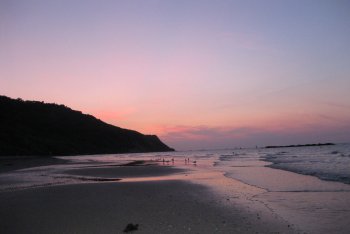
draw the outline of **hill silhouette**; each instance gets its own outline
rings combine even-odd
[[[73,110],[63,105],[51,104],[35,101],[24,101],[21,99],[14,99],[4,96],[0,96],[0,156],[25,155],[72,155],[95,154],[125,153],[134,152],[147,152],[174,151],[159,140],[158,136],[152,135],[144,135],[136,131],[120,128],[106,123],[90,115],[84,114],[79,111]]]

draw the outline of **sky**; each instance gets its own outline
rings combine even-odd
[[[183,0],[170,1],[166,0],[59,0],[55,1],[37,0],[0,0],[0,95],[29,100],[35,100],[61,104],[94,116],[108,123],[124,128],[133,129],[145,134],[156,134],[168,145],[178,150],[207,149],[328,142],[350,142],[350,1],[344,0],[256,0],[231,1]]]

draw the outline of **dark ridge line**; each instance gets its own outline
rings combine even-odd
[[[303,144],[293,145],[277,146],[265,146],[265,148],[284,148],[299,147],[307,147],[322,146],[327,146],[336,145],[333,143],[319,143],[317,144]]]
[[[136,131],[122,128],[106,123],[95,117],[70,108],[66,106],[53,103],[47,103],[36,101],[25,101],[21,99],[14,99],[0,95],[0,156],[8,158],[10,156],[16,157],[39,156],[47,157],[54,156],[89,155],[127,153],[163,152],[175,150],[166,145],[155,135],[146,135]]]

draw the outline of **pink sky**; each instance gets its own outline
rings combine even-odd
[[[177,149],[220,148],[274,144],[311,143],[325,141],[345,142],[350,140],[350,50],[348,44],[350,40],[350,17],[346,9],[350,9],[347,3],[323,1],[301,7],[302,2],[288,1],[283,3],[264,2],[264,8],[259,1],[248,4],[244,1],[199,2],[195,1],[146,1],[142,2],[118,1],[95,2],[71,1],[48,2],[44,1],[2,1],[0,5],[0,66],[0,90],[2,95],[40,101],[60,103],[93,115],[109,123],[125,128],[133,129],[146,134],[157,134],[166,143]]]

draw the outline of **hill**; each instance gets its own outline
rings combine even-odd
[[[159,140],[158,136],[152,135],[144,135],[136,131],[120,128],[106,123],[90,115],[84,114],[79,111],[73,110],[63,105],[51,104],[35,101],[24,101],[20,99],[14,99],[4,96],[0,96],[0,156],[21,155],[72,155],[95,154],[125,153],[136,152],[147,152],[174,151]]]

